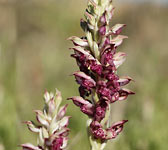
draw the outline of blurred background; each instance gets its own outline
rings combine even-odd
[[[66,98],[74,95],[78,95],[78,86],[74,81],[73,77],[68,75],[77,70],[77,66],[74,59],[70,58],[70,50],[67,49],[73,45],[65,39],[73,35],[80,36],[84,35],[79,25],[79,21],[83,16],[84,11],[86,7],[86,0],[0,0],[0,150],[19,150],[18,144],[29,142],[36,143],[36,136],[28,131],[27,127],[20,122],[27,120],[35,120],[35,116],[31,110],[43,108],[43,94],[45,89],[53,91],[57,88],[63,92],[64,103],[69,103],[67,114],[72,116],[70,123],[71,132],[69,146],[69,150],[88,150],[89,146],[85,128],[87,117],[81,113],[77,107],[72,104],[72,102],[66,101]],[[135,81],[130,84],[129,88],[136,92],[136,96],[130,96],[127,101],[122,102],[118,102],[112,105],[112,122],[128,118],[129,122],[125,127],[123,133],[116,139],[109,142],[105,150],[164,150],[168,149],[168,68],[168,7],[167,0],[115,0],[114,4],[116,8],[114,17],[111,23],[113,25],[117,23],[124,23],[128,26],[123,30],[122,34],[128,35],[129,39],[125,40],[119,50],[123,51],[127,53],[127,61],[119,69],[119,74],[131,76]]]

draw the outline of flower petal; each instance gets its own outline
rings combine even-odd
[[[64,136],[64,137],[68,136],[70,129],[65,127],[63,128],[57,132],[55,133],[59,136]]]
[[[129,37],[123,35],[119,35],[117,36],[110,41],[110,43],[114,45],[114,47],[117,47],[122,44],[124,38],[125,39]]]
[[[65,114],[67,109],[68,104],[66,104],[66,105],[61,107],[58,112],[57,117],[57,119],[61,119]]]
[[[123,65],[121,64],[125,61],[126,57],[125,59],[126,54],[123,52],[119,52],[117,53],[113,56],[113,58],[115,67],[117,68],[121,65]]]
[[[52,116],[56,109],[56,105],[54,97],[53,98],[52,97],[48,103],[47,102],[48,108],[48,113],[52,118]]]
[[[68,142],[68,138],[66,137],[64,138],[63,139],[63,143],[61,147],[59,148],[63,149],[67,147]]]
[[[118,122],[117,122],[110,127],[111,128],[106,129],[107,132],[106,139],[111,139],[116,138],[116,137],[123,129],[123,125],[127,122],[129,121],[127,120],[123,120]]]
[[[88,44],[87,40],[79,38],[80,37],[73,36],[67,39],[70,40],[76,45],[84,47],[88,46]]]
[[[94,107],[92,106],[93,107],[88,107],[91,105],[87,106],[89,105],[84,105],[80,107],[82,112],[88,115],[89,116],[93,116],[94,112]]]
[[[121,32],[123,28],[123,27],[127,26],[124,24],[115,24],[117,25],[113,26],[111,30],[112,30],[112,34],[117,35],[119,35]]]
[[[40,148],[35,146],[30,143],[25,143],[27,144],[23,144],[20,146],[24,149],[22,150],[43,150]]]
[[[48,103],[50,99],[50,93],[47,91],[45,91],[44,98],[46,103]]]
[[[78,83],[83,86],[87,88],[87,87],[90,88],[95,87],[96,86],[96,82],[89,76],[84,73],[85,72],[78,71],[76,72],[73,73],[73,74],[75,77]]]
[[[38,133],[39,132],[39,128],[35,126],[33,122],[31,121],[26,121],[23,123],[27,124],[29,130],[33,132]]]
[[[123,86],[127,84],[134,79],[130,78],[132,77],[126,76],[124,77],[119,78],[119,80],[117,82],[121,85],[119,86]]]
[[[49,130],[50,134],[54,134],[56,131],[61,130],[62,130],[62,129],[67,127],[69,123],[69,118],[72,118],[69,116],[65,116],[65,117],[58,121],[57,119],[56,121],[56,118],[53,119],[50,125],[50,132]]]
[[[60,120],[59,123],[59,127],[60,129],[64,127],[67,127],[69,123],[69,118],[70,120],[71,116],[66,116]]]
[[[128,89],[124,88],[122,88],[119,92],[119,100],[118,98],[119,101],[124,100],[129,96],[127,95],[131,95],[136,94],[134,92]]]
[[[75,46],[75,47],[69,49],[73,49],[74,51],[82,53],[88,60],[95,60],[95,58],[88,52],[90,51],[85,50],[85,49],[79,46]]]
[[[41,124],[45,126],[49,126],[48,119],[43,113],[43,112],[39,110],[35,110],[36,116],[37,121]]]
[[[73,100],[74,104],[77,106],[81,107],[82,105],[86,105],[92,107],[92,104],[86,100],[79,96],[74,96],[70,98],[67,99],[69,100]]]
[[[118,122],[117,122],[112,125],[111,128],[111,129],[115,129],[121,126],[122,126],[127,122],[129,121],[127,120],[123,120]]]

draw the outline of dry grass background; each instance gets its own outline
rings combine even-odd
[[[85,128],[86,117],[70,102],[66,101],[66,98],[78,94],[77,86],[70,74],[77,69],[75,61],[69,57],[70,53],[68,49],[72,44],[65,40],[70,36],[74,35],[81,36],[83,33],[79,26],[79,20],[83,15],[84,10],[86,6],[86,1],[82,0],[60,0],[29,0],[25,1],[21,0],[1,0],[0,3],[0,100],[0,150],[12,150],[19,149],[18,144],[26,142],[36,142],[36,136],[31,134],[21,122],[29,119],[34,120],[35,115],[31,111],[35,109],[39,109],[43,107],[43,93],[45,88],[53,92],[56,87],[63,92],[64,103],[69,103],[68,114],[73,116],[70,122],[71,133],[70,136],[70,149],[78,149],[85,150],[89,148]],[[127,61],[119,70],[119,74],[132,76],[135,80],[129,87],[137,93],[126,101],[113,104],[112,121],[123,119],[129,119],[129,123],[126,126],[123,133],[115,140],[108,143],[107,150],[115,149],[116,150],[166,150],[168,146],[168,130],[167,126],[168,122],[167,118],[168,110],[168,71],[167,67],[168,63],[168,27],[168,21],[167,17],[168,11],[168,7],[149,3],[142,4],[138,5],[130,3],[119,4],[115,3],[116,10],[112,24],[119,23],[126,23],[127,25],[123,33],[130,36],[119,49],[127,53]]]

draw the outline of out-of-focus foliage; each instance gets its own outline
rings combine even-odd
[[[55,87],[62,91],[64,103],[70,103],[67,114],[73,116],[70,122],[71,133],[70,138],[69,149],[76,149],[86,150],[89,148],[86,130],[86,117],[70,102],[65,100],[68,97],[78,94],[77,87],[72,76],[68,76],[77,69],[73,59],[69,57],[70,51],[68,48],[72,44],[65,39],[73,35],[82,36],[82,31],[79,26],[79,20],[83,15],[86,5],[86,1],[82,0],[39,0],[29,0],[25,1],[21,0],[1,0],[0,5],[0,97],[0,150],[10,150],[21,149],[17,146],[22,143],[29,142],[36,143],[36,136],[32,137],[32,134],[28,132],[27,127],[20,122],[31,119],[34,121],[31,110],[42,108],[43,101],[42,96],[45,88],[53,92]],[[168,40],[168,21],[167,17],[168,11],[168,7],[149,4],[134,5],[130,3],[122,5],[116,4],[116,9],[112,25],[119,22],[127,24],[123,34],[129,35],[129,39],[125,41],[120,50],[128,54],[126,63],[119,69],[119,74],[128,74],[135,79],[130,88],[136,92],[136,95],[131,97],[126,101],[122,103],[118,102],[112,105],[113,109],[112,115],[112,122],[123,119],[128,119],[129,123],[125,127],[124,132],[115,140],[108,144],[107,150],[115,149],[116,150],[166,150],[168,146],[168,130],[167,126],[168,100],[168,71],[167,67],[168,61],[167,38]]]

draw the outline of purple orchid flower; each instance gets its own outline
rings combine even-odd
[[[126,25],[124,24],[117,24],[112,27],[111,28],[109,24],[114,12],[114,8],[112,5],[112,0],[106,0],[102,1],[94,0],[89,0],[85,15],[85,19],[81,19],[81,26],[85,33],[85,36],[81,38],[74,36],[69,38],[73,43],[76,47],[70,48],[75,52],[71,56],[76,59],[77,64],[79,67],[80,71],[74,73],[76,81],[79,85],[79,90],[80,96],[75,96],[70,99],[79,107],[81,111],[89,116],[90,120],[88,126],[90,132],[91,138],[90,142],[93,149],[95,148],[95,142],[92,142],[98,140],[102,141],[102,146],[107,140],[111,139],[116,138],[119,133],[123,130],[124,125],[128,120],[121,121],[114,124],[110,127],[109,124],[109,119],[110,105],[115,102],[125,100],[129,95],[136,94],[133,92],[123,87],[132,81],[132,78],[128,77],[120,77],[116,74],[118,69],[123,63],[126,59],[126,54],[123,52],[117,52],[117,48],[123,43],[124,39],[127,39],[128,37],[120,34]]]

